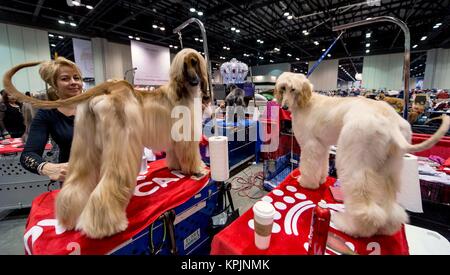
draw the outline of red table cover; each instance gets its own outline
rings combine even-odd
[[[127,230],[107,238],[101,239],[90,239],[78,231],[67,231],[56,223],[54,211],[54,205],[56,196],[59,190],[44,193],[34,199],[27,222],[24,236],[25,254],[107,254],[146,228],[166,211],[174,208],[186,202],[203,188],[209,182],[209,175],[197,180],[189,176],[184,176],[175,172],[173,173],[167,169],[165,159],[150,163],[148,171],[145,175],[139,175],[134,195],[131,199],[127,209],[127,215],[129,223]]]
[[[308,236],[310,229],[312,209],[321,199],[325,200],[330,208],[338,210],[342,209],[343,205],[335,201],[332,196],[329,187],[334,184],[335,179],[329,177],[326,182],[318,190],[311,190],[300,187],[296,180],[300,170],[296,169],[275,189],[262,199],[273,204],[277,212],[272,231],[270,246],[267,250],[259,250],[254,244],[253,215],[251,208],[213,238],[211,254],[216,255],[287,255],[291,254],[296,255],[307,254],[308,242]],[[392,236],[376,236],[369,238],[353,238],[335,229],[330,223],[330,232],[336,234],[354,253],[366,255],[378,255],[395,254],[408,255],[409,251],[404,228]],[[337,251],[327,249],[326,254],[341,254]]]
[[[23,151],[24,144],[21,138],[12,138],[10,139],[6,139],[0,142],[0,154],[7,154],[21,152]],[[51,150],[52,147],[51,144],[47,144],[45,148],[47,150]]]

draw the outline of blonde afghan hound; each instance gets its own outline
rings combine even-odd
[[[175,122],[171,114],[173,108],[179,106],[194,112],[193,107],[194,98],[200,98],[207,93],[208,80],[205,59],[194,49],[184,49],[175,56],[171,65],[169,83],[149,93],[137,91],[126,81],[114,81],[101,84],[80,95],[65,100],[49,101],[42,101],[25,96],[14,87],[11,80],[13,75],[20,69],[36,65],[40,62],[29,63],[16,66],[6,73],[3,80],[6,91],[11,94],[15,94],[19,99],[32,103],[35,107],[52,108],[78,104],[68,170],[68,174],[56,201],[56,216],[59,223],[68,230],[76,228],[83,231],[89,238],[103,238],[125,230],[128,224],[126,208],[134,191],[144,146],[156,150],[167,150],[167,164],[170,169],[178,169],[187,174],[197,174],[205,172],[199,151],[199,141],[191,139],[175,140],[171,134],[172,127]],[[192,124],[191,133],[201,131],[201,125]]]
[[[410,145],[412,133],[409,123],[396,113],[394,109],[385,102],[372,100],[361,97],[355,98],[340,98],[324,96],[313,92],[313,86],[303,74],[283,73],[276,82],[275,93],[277,100],[283,108],[291,110],[294,134],[302,149],[300,165],[301,175],[298,180],[301,186],[312,189],[318,188],[320,184],[324,183],[328,175],[328,158],[331,145],[337,145],[336,164],[338,177],[341,181],[345,207],[345,212],[332,213],[332,222],[342,231],[352,236],[367,237],[377,234],[391,235],[398,231],[408,219],[406,212],[397,202],[396,197],[400,187],[400,173],[403,163],[403,155],[407,152],[416,152],[430,148],[446,133],[450,126],[450,117],[442,116],[442,124],[435,134],[421,144]]]

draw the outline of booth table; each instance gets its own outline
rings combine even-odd
[[[149,168],[147,173],[139,175],[134,194],[126,210],[129,223],[128,227],[125,231],[103,239],[90,239],[78,231],[68,231],[56,223],[54,205],[59,190],[45,193],[36,198],[33,202],[26,226],[24,237],[25,252],[29,254],[150,254],[150,241],[154,243],[154,247],[161,247],[160,254],[169,253],[166,247],[160,244],[163,234],[168,242],[169,236],[163,233],[161,223],[158,224],[158,219],[169,210],[175,214],[174,220],[177,250],[179,255],[194,254],[202,247],[205,254],[209,254],[209,248],[207,227],[208,219],[216,209],[217,197],[217,185],[209,180],[208,174],[199,179],[168,170],[164,159],[149,163]],[[153,235],[150,240],[150,230]]]
[[[260,250],[254,245],[253,213],[251,208],[226,228],[214,237],[212,244],[211,254],[218,255],[307,255],[308,241],[308,236],[310,229],[312,211],[316,204],[322,199],[326,201],[329,208],[333,211],[342,211],[343,205],[335,201],[332,196],[329,187],[334,184],[335,179],[329,177],[326,182],[317,190],[311,190],[300,187],[296,179],[300,173],[296,168],[277,188],[261,199],[273,204],[277,212],[272,231],[270,247],[266,250]],[[394,254],[405,255],[410,254],[404,228],[392,236],[376,236],[369,238],[353,238],[337,230],[331,222],[329,233],[335,237],[329,239],[332,245],[327,247],[326,254],[347,254],[377,255]]]

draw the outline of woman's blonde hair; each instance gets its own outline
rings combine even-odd
[[[59,68],[63,66],[68,66],[75,70],[80,76],[81,78],[81,72],[80,70],[75,63],[63,57],[58,57],[54,60],[48,61],[42,63],[39,69],[39,73],[42,79],[49,85],[50,85],[53,91],[48,91],[51,92],[55,92],[56,89],[57,91],[57,84],[56,86]]]

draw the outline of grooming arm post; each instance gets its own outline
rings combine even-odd
[[[396,18],[387,16],[379,16],[381,17],[368,18],[365,20],[350,23],[333,27],[333,31],[342,31],[351,28],[370,24],[380,22],[389,22],[397,24],[401,28],[404,33],[405,37],[405,41],[404,64],[403,68],[404,88],[404,105],[403,116],[406,120],[408,117],[409,89],[410,65],[410,34],[408,26],[402,21]]]

